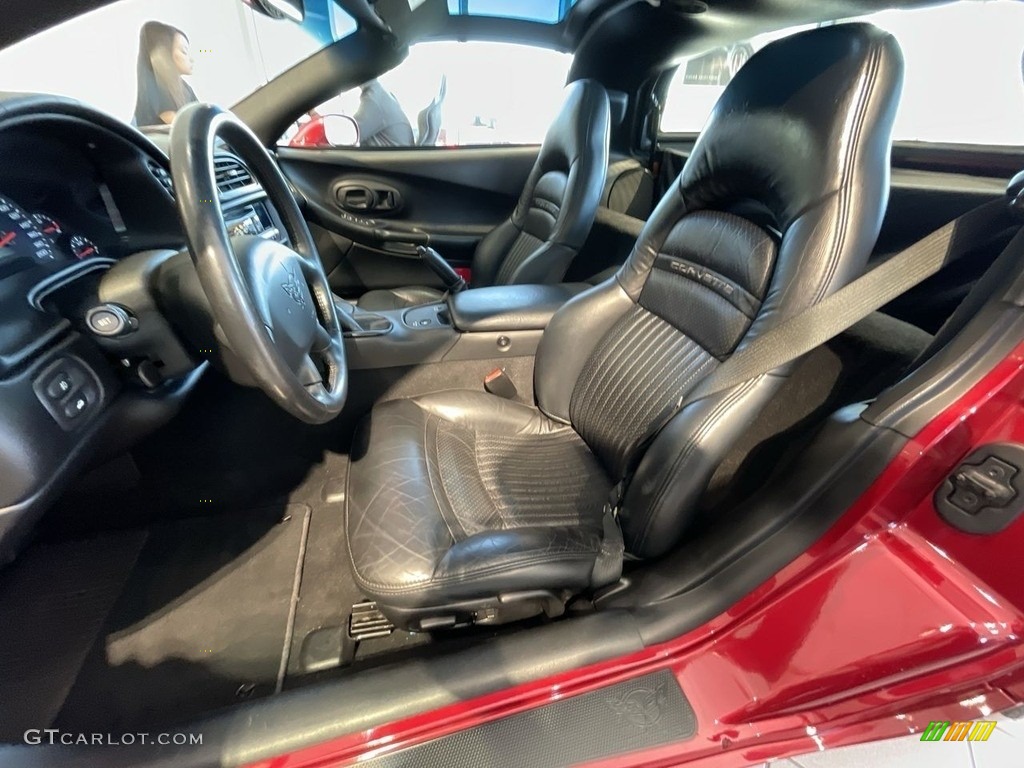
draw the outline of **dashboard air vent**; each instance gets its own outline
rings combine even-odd
[[[216,183],[222,197],[237,190],[256,185],[256,182],[249,170],[236,158],[228,156],[219,156],[214,158]]]
[[[174,195],[173,183],[169,172],[162,166],[154,160],[151,159],[147,161],[147,166],[154,177],[161,185],[172,199]]]

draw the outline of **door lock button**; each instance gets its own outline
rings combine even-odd
[[[70,398],[64,407],[63,412],[68,419],[74,419],[87,410],[89,403],[88,399],[84,393],[80,393]]]

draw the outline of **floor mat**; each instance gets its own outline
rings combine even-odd
[[[0,742],[20,742],[25,729],[47,727],[57,713],[131,572],[146,538],[142,532],[95,537],[84,541],[36,546],[24,553],[0,578],[0,689]]]
[[[121,732],[181,721],[243,699],[272,693],[280,687],[290,647],[298,580],[311,515],[308,505],[291,503],[235,514],[187,520],[151,527],[137,564],[57,718],[55,727],[85,732]]]
[[[8,702],[7,729],[17,738],[26,727],[55,727],[75,732],[133,732],[165,728],[234,703],[415,656],[428,655],[495,632],[494,628],[437,636],[399,631],[345,647],[356,654],[342,667],[342,650],[332,656],[333,644],[317,657],[324,663],[311,666],[302,653],[304,642],[323,628],[334,628],[335,641],[345,631],[352,606],[364,599],[352,576],[347,550],[344,513],[348,456],[326,450],[284,499],[258,510],[213,512],[220,505],[214,498],[207,516],[174,519],[104,539],[37,545],[22,557],[0,586],[0,631],[13,635],[0,649],[0,690],[16,692],[23,702]],[[26,606],[43,614],[27,623],[18,615]],[[138,510],[144,521],[152,513],[148,508]]]
[[[348,554],[345,521],[345,499],[349,459],[347,455],[328,453],[310,475],[302,488],[293,493],[292,498],[306,503],[313,509],[294,627],[294,634],[285,687],[297,687],[360,668],[366,660],[425,645],[431,642],[430,635],[396,631],[387,636],[365,641],[358,645],[354,664],[312,672],[304,666],[309,660],[304,651],[306,640],[322,630],[339,628],[346,633],[350,613],[353,606],[366,598],[354,581]],[[332,632],[328,645],[333,651],[336,637]],[[340,662],[341,650],[338,646],[338,658]]]
[[[306,674],[301,662],[303,641],[309,634],[324,628],[341,626],[347,621],[348,609],[360,599],[360,593],[350,574],[345,542],[344,504],[348,464],[348,457],[340,454],[328,454],[304,487],[291,497],[305,502],[313,509],[303,568],[294,626],[294,637],[287,672],[290,679]]]

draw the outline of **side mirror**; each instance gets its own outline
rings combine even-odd
[[[330,147],[351,147],[359,145],[360,135],[358,124],[352,117],[338,114],[329,114],[322,117],[325,140]]]

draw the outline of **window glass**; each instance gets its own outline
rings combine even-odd
[[[996,145],[1024,145],[1024,79],[1022,75],[1022,55],[1024,51],[1024,3],[1009,0],[963,1],[921,9],[885,11],[860,18],[892,33],[902,46],[906,65],[905,83],[894,129],[895,140]],[[797,30],[785,30],[682,62],[668,89],[660,128],[667,133],[694,133],[700,131],[715,103],[736,70],[756,49]]]
[[[158,124],[186,103],[197,99],[229,106],[330,42],[314,34],[310,27],[263,16],[237,0],[123,0],[74,18],[0,51],[0,90],[43,92],[69,96],[140,125]],[[347,34],[356,28],[350,16],[339,10],[331,20],[336,33]]]
[[[404,62],[379,78],[328,100],[292,127],[279,143],[300,147],[338,146],[329,134],[340,118],[357,125],[359,147],[496,145],[540,143],[561,102],[563,89],[571,62],[571,55],[528,45],[478,41],[462,42],[442,41],[415,44]]]
[[[469,15],[519,19],[553,24],[562,20],[576,0],[448,0],[448,10],[451,15]]]

